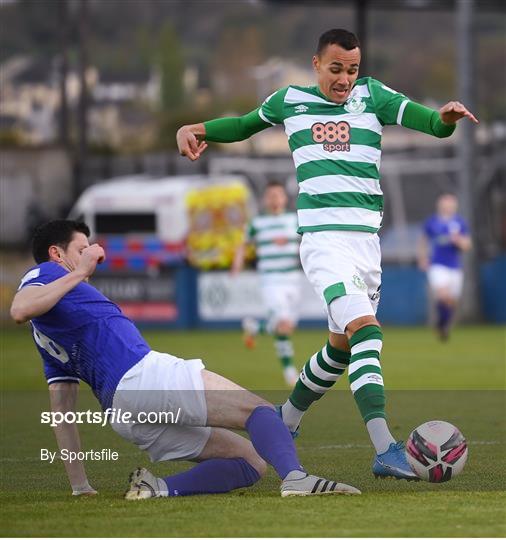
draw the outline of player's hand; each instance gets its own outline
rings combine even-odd
[[[466,117],[475,123],[480,123],[477,119],[464,105],[457,101],[451,101],[442,107],[439,111],[440,117],[442,122],[446,124],[455,124],[459,120]]]
[[[450,234],[450,240],[454,245],[458,246],[461,240],[462,236],[458,233],[454,233]]]
[[[77,271],[81,271],[87,279],[89,277],[94,273],[97,264],[99,264],[105,261],[105,251],[100,245],[95,243],[82,251],[80,260],[76,269]]]
[[[452,233],[450,236],[450,240],[452,244],[460,250],[464,251],[470,247],[471,243],[468,237],[459,233]]]
[[[187,157],[193,161],[197,160],[206,149],[208,145],[205,141],[199,141],[196,135],[192,131],[190,126],[183,126],[177,131],[176,138],[179,152],[183,156]]]

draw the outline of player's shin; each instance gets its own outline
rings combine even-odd
[[[297,475],[301,477],[305,476],[305,472],[299,461],[292,437],[288,429],[273,408],[266,406],[258,406],[253,411],[247,420],[245,426],[256,452],[268,463],[273,466],[280,478],[284,479],[291,475],[289,479],[296,479]]]
[[[336,349],[328,342],[323,349],[314,354],[304,366],[302,370],[299,378],[288,400],[282,407],[282,412],[283,420],[291,431],[295,431],[300,423],[302,417],[304,413],[310,406],[315,401],[319,399],[334,385],[337,380],[344,372],[350,361],[350,353]]]
[[[385,406],[385,397],[382,373],[379,359],[382,346],[382,340],[383,336],[380,328],[374,325],[370,325],[357,330],[350,339],[351,356],[348,374],[351,389],[374,446],[378,454],[385,452],[391,443],[395,441],[390,432],[386,423]]]
[[[293,362],[294,353],[292,340],[291,340],[289,335],[278,333],[274,333],[274,342],[277,355],[282,367],[285,381],[289,387],[293,387],[297,382],[299,373]]]
[[[204,461],[189,470],[163,479],[167,486],[167,491],[161,494],[167,496],[185,496],[203,494],[209,494],[226,493],[239,488],[251,486],[259,480],[260,476],[256,469],[243,458],[226,459],[222,458],[216,458]]]
[[[283,368],[293,366],[293,357],[294,355],[293,344],[289,336],[281,334],[276,333],[274,336],[275,343],[275,347],[277,355]]]
[[[437,325],[439,329],[443,330],[448,327],[452,317],[452,307],[447,303],[441,300],[440,299],[437,303],[438,318]]]

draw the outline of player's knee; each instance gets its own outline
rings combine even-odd
[[[329,312],[332,319],[337,328],[345,331],[348,336],[363,326],[374,324],[379,325],[375,316],[374,308],[369,297],[365,294],[353,294],[334,298],[329,305]]]
[[[329,332],[329,342],[332,347],[341,351],[350,351],[348,339],[345,334],[338,334],[333,332]]]
[[[267,471],[267,465],[265,461],[254,451],[243,457],[253,469],[254,468],[260,477],[260,478],[264,476]]]
[[[251,394],[252,397],[246,401],[245,401],[239,406],[241,410],[241,416],[243,419],[243,423],[240,427],[244,429],[248,420],[252,414],[257,408],[262,407],[267,407],[275,410],[275,408],[272,404],[260,397],[255,395],[256,394]]]
[[[346,327],[346,331],[348,336],[349,337],[362,328],[366,326],[370,326],[372,325],[380,327],[380,324],[375,316],[371,315],[360,317],[348,323]]]
[[[277,324],[276,331],[277,333],[286,336],[292,335],[294,327],[292,322],[287,320],[282,320]]]

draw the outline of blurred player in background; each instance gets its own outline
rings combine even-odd
[[[329,341],[307,361],[289,399],[281,408],[283,419],[292,432],[296,431],[305,411],[332,387],[348,366],[349,384],[376,451],[373,467],[375,476],[411,479],[415,477],[405,457],[403,443],[395,441],[386,422],[384,385],[380,361],[383,336],[376,314],[381,280],[381,257],[378,231],[381,225],[384,206],[380,184],[381,136],[384,125],[399,125],[438,137],[448,137],[454,132],[457,121],[463,118],[478,121],[460,102],[451,101],[437,111],[416,103],[371,77],[358,78],[361,55],[360,43],[354,34],[342,29],[331,29],[321,36],[312,62],[318,85],[309,87],[290,85],[275,92],[258,108],[242,117],[217,119],[180,128],[176,136],[180,153],[192,160],[198,159],[207,146],[206,141],[229,142],[239,141],[274,125],[283,124],[294,161],[299,187],[297,203],[299,231],[303,235],[300,251],[304,273],[328,308]]]
[[[276,352],[282,366],[285,382],[292,388],[298,380],[299,372],[293,362],[294,351],[291,336],[297,324],[300,295],[300,280],[301,276],[299,252],[300,236],[297,232],[297,214],[286,211],[288,200],[284,185],[278,182],[270,182],[263,193],[263,205],[265,212],[253,218],[249,225],[245,242],[237,251],[232,267],[232,274],[236,274],[243,269],[247,242],[255,245],[257,260],[257,270],[259,275],[262,298],[267,311],[266,321],[258,321],[252,318],[243,319],[244,340],[247,347],[251,348],[255,347],[255,338],[258,333],[267,332],[274,336]]]
[[[130,487],[125,496],[129,500],[227,492],[255,484],[266,471],[266,462],[272,465],[282,481],[281,496],[296,496],[347,493],[360,493],[356,488],[307,474],[300,464],[291,435],[272,405],[221,376],[205,369],[201,359],[188,360],[151,350],[134,324],[121,312],[120,308],[87,282],[98,264],[106,259],[102,246],[88,243],[89,229],[86,224],[68,220],[56,220],[38,227],[33,239],[33,255],[37,264],[24,275],[11,307],[11,315],[17,323],[31,322],[34,340],[43,361],[52,412],[75,412],[79,380],[88,383],[104,411],[111,410],[132,413],[132,422],[111,421],[113,430],[148,453],[152,461],[187,460],[200,462],[192,469],[160,479],[145,469],[137,469],[132,473]],[[95,495],[95,491],[89,483],[82,460],[65,460],[65,467],[74,495]],[[59,448],[74,452],[82,450],[76,423],[60,423],[54,429]],[[174,423],[164,421],[160,413],[178,411],[179,420]],[[159,422],[147,423],[141,419],[154,412]],[[243,429],[248,432],[251,442],[232,430]]]
[[[461,253],[471,249],[472,244],[467,223],[458,213],[458,199],[453,193],[443,193],[438,198],[436,204],[436,213],[425,221],[418,251],[419,267],[427,273],[430,290],[435,300],[437,312],[436,327],[439,336],[443,341],[448,339],[451,326],[456,308],[462,291],[463,281],[463,275]]]

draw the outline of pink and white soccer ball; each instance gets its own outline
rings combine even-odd
[[[461,473],[467,460],[468,452],[467,443],[461,432],[453,425],[444,421],[429,421],[416,428],[409,436],[406,446],[406,457],[411,467],[420,479],[430,482],[439,483],[447,481]]]

